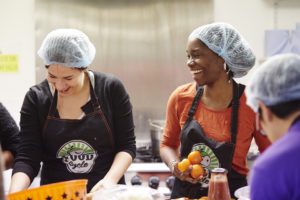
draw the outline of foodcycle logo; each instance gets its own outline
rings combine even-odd
[[[202,185],[202,187],[207,188],[209,185],[209,175],[211,170],[215,168],[220,167],[220,163],[217,157],[212,150],[212,149],[203,143],[196,143],[198,144],[194,144],[192,150],[194,151],[196,150],[200,152],[202,157],[201,166],[202,164],[202,166],[206,172],[205,174],[206,174],[200,181],[200,182]]]
[[[68,171],[72,172],[73,173],[87,173],[91,171],[95,163],[95,161],[98,156],[96,151],[89,144],[84,141],[80,140],[72,140],[62,145],[57,154],[57,158],[62,159],[63,163],[65,163],[67,167]]]

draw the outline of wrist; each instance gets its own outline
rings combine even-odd
[[[168,167],[169,167],[171,172],[173,173],[174,171],[174,169],[176,165],[178,162],[176,159],[174,159],[170,161],[168,165]]]

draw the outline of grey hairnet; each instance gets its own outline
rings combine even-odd
[[[221,57],[222,57],[227,65],[233,73],[233,76],[237,78],[241,77],[247,74],[248,71],[254,66],[255,62],[255,56],[250,46],[234,27],[228,24],[224,23],[214,23],[202,26],[201,26],[196,29],[190,34],[189,39],[193,39],[196,38],[200,40],[205,44],[213,51]]]
[[[258,102],[261,101],[267,106],[271,106],[290,101],[300,99],[300,56],[293,54],[284,54],[271,57],[258,68],[253,74],[247,86],[245,91],[247,96],[247,103],[256,113],[258,110]]]
[[[88,67],[94,59],[96,51],[94,45],[90,41],[87,35],[80,31],[76,29],[56,29],[48,34],[42,43],[41,47],[38,51],[38,55],[43,59],[45,65],[60,64],[69,67],[74,67],[79,68],[84,67]]]

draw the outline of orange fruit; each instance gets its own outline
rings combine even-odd
[[[193,151],[189,153],[188,158],[192,165],[193,164],[200,164],[202,160],[202,157],[200,152],[196,150],[197,151]]]
[[[193,166],[192,164],[191,177],[195,179],[202,175],[203,175],[204,171],[203,167],[199,164],[194,164]]]
[[[183,158],[183,160],[179,162],[177,166],[180,171],[183,172],[187,170],[190,165],[190,161],[189,160],[185,158],[184,160]]]

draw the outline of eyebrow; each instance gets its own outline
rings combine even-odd
[[[63,77],[64,78],[72,78],[74,76],[72,75]],[[53,77],[57,77],[49,72],[48,73],[49,75]]]
[[[200,48],[196,48],[191,50],[192,53],[196,52],[200,50]],[[188,50],[185,51],[188,52]]]

